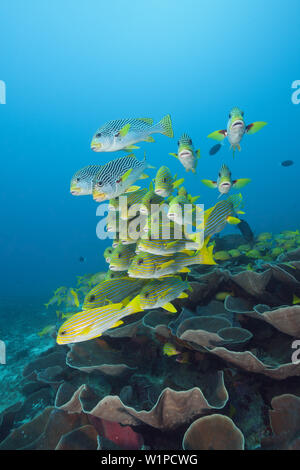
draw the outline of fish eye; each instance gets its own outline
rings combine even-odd
[[[97,133],[96,136],[98,138],[102,137],[101,136],[101,133]]]
[[[96,184],[100,187],[103,186],[103,182],[101,181]]]
[[[150,292],[146,292],[144,295],[145,298],[148,298],[150,294]]]
[[[76,181],[79,182],[80,180],[79,176],[77,179],[76,177]]]
[[[65,335],[67,333],[66,330],[64,330],[59,334],[61,335]]]
[[[121,258],[122,254],[120,252],[118,255],[118,258]]]
[[[143,262],[143,260],[144,259],[140,258],[137,263],[139,265],[141,265]]]
[[[242,111],[241,110],[241,115],[244,116],[244,112]]]
[[[89,301],[93,302],[94,300],[95,302],[95,295],[91,295],[89,299]]]
[[[192,143],[192,140],[190,138],[188,142],[191,146]]]
[[[167,182],[167,178],[165,176],[163,179],[164,184],[165,183]]]
[[[180,144],[179,140],[177,143],[178,147]]]

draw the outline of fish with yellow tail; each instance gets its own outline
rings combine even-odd
[[[254,122],[248,125],[245,124],[244,117],[244,112],[237,107],[235,107],[230,111],[227,129],[219,130],[215,131],[207,136],[211,138],[220,142],[224,140],[227,137],[233,151],[233,157],[236,149],[241,150],[240,142],[245,134],[251,135],[255,133],[264,127],[268,123],[261,121]]]
[[[136,180],[149,177],[143,172],[148,168],[154,168],[146,162],[145,155],[143,161],[140,161],[132,154],[111,161],[102,166],[100,170],[94,178],[93,181],[92,193],[94,201],[101,202],[109,199],[113,199],[128,191],[135,191],[140,188],[132,186]]]
[[[150,142],[154,142],[154,138],[150,134],[159,133],[165,135],[171,138],[173,137],[173,132],[171,118],[169,114],[162,118],[159,122],[154,124],[152,118],[128,118],[109,121],[99,128],[93,136],[91,144],[91,149],[96,152],[112,152],[120,150],[129,151],[140,148],[134,145],[135,144],[142,141]]]
[[[109,268],[112,271],[122,271],[127,270],[131,263],[131,262],[135,255],[135,250],[136,246],[133,244],[126,245],[119,243],[117,247],[115,248],[114,249],[110,257],[110,261]]]
[[[242,196],[240,193],[235,195],[230,196],[225,200],[217,202],[214,206],[204,212],[204,222],[196,227],[199,229],[204,227],[204,239],[207,240],[215,234],[220,232],[223,230],[227,223],[234,225],[238,224],[242,221],[235,216],[238,214],[245,213],[239,209],[242,205]]]
[[[125,308],[122,303],[117,303],[76,313],[63,323],[59,329],[56,340],[59,345],[87,341],[100,336],[107,330],[123,324],[122,318],[129,315],[140,312],[141,308],[139,302],[139,296],[136,296]]]
[[[142,239],[138,241],[136,249],[136,253],[145,252],[157,255],[167,255],[176,253],[188,250],[197,250],[201,247],[201,243],[203,238],[201,233],[197,233],[189,235],[192,239],[184,239],[186,238],[172,240]]]
[[[147,279],[152,278],[159,278],[163,276],[190,271],[187,267],[188,266],[196,264],[207,264],[211,265],[216,264],[213,258],[213,245],[207,247],[205,244],[198,252],[188,251],[177,253],[172,256],[161,256],[148,253],[140,253],[134,257],[128,271],[129,277],[134,277]]]
[[[176,180],[176,174],[174,179],[168,167],[163,166],[159,168],[156,174],[154,182],[154,192],[158,195],[162,197],[168,197],[172,194],[173,190],[183,183],[185,179]]]
[[[196,174],[196,169],[198,161],[200,157],[200,150],[195,151],[192,140],[185,132],[180,138],[178,142],[178,153],[169,153],[173,156],[179,160],[187,172],[191,171]]]
[[[217,188],[220,194],[219,197],[224,194],[227,194],[230,190],[232,188],[236,189],[240,189],[247,185],[251,180],[248,178],[244,178],[240,179],[232,180],[231,173],[230,169],[224,164],[220,168],[217,181],[209,180],[205,179],[201,180],[203,184],[212,189]]]
[[[188,298],[188,294],[183,291],[188,290],[192,290],[188,282],[184,280],[179,276],[171,276],[153,280],[146,284],[140,292],[140,304],[142,309],[149,309],[162,308],[172,313],[178,312],[171,302],[176,299]]]
[[[82,310],[88,310],[104,306],[113,303],[121,303],[125,306],[137,295],[145,284],[144,280],[131,278],[127,277],[122,277],[109,280],[104,280],[87,293],[84,299]]]

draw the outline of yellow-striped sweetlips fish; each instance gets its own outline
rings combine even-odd
[[[116,159],[112,160],[102,166],[100,170],[94,178],[92,192],[94,200],[98,202],[115,198],[129,190],[136,190],[136,187],[132,187],[133,183],[140,178],[146,178],[149,176],[143,173],[146,168],[153,168],[145,159],[140,161],[132,154]]]
[[[191,288],[188,282],[184,280],[179,276],[172,276],[170,277],[164,277],[160,279],[151,280],[143,287],[140,293],[140,304],[142,309],[147,309],[162,308],[170,312],[174,313],[178,310],[170,303],[177,298],[179,299],[188,297],[188,294],[183,292],[188,289],[191,290]]]
[[[109,209],[113,211],[120,210],[121,219],[126,220],[130,218],[135,216],[137,214],[130,215],[130,210],[129,210],[132,205],[136,205],[138,210],[142,202],[143,196],[148,192],[147,188],[143,188],[135,191],[126,193],[120,196],[109,201]]]
[[[135,254],[136,245],[132,244],[126,245],[119,243],[119,244],[112,252],[110,261],[109,268],[112,271],[123,271],[128,269]]]
[[[85,296],[82,308],[84,310],[101,307],[110,303],[121,303],[125,306],[140,292],[141,288],[145,285],[145,281],[143,280],[126,277],[122,277],[109,280],[104,280],[96,286]]]
[[[175,188],[176,188],[183,183],[184,179],[176,180],[176,174],[174,179],[168,167],[163,166],[159,168],[156,174],[154,182],[154,190],[156,194],[162,197],[169,197]]]
[[[157,255],[165,255],[172,254],[187,250],[197,250],[201,248],[200,244],[201,242],[201,234],[199,234],[194,236],[194,241],[186,239],[185,238],[172,240],[149,239],[142,239],[138,241],[136,249],[136,253],[145,252]]]
[[[106,262],[109,263],[110,263],[111,257],[111,255],[113,251],[113,247],[109,246],[110,247],[107,247],[104,251],[103,255],[105,259]]]
[[[59,329],[56,340],[58,344],[66,344],[86,341],[100,336],[109,329],[116,327],[124,323],[121,319],[128,315],[140,312],[141,310],[138,295],[124,308],[122,303],[110,304],[105,306],[76,313],[66,320]]]
[[[165,135],[172,138],[173,136],[173,130],[170,115],[165,115],[158,123],[154,124],[152,118],[128,118],[109,121],[99,128],[94,135],[91,144],[92,150],[96,152],[112,152],[124,149],[129,151],[138,147],[133,144],[143,141],[150,142],[155,142],[151,134],[158,133]]]
[[[219,232],[223,230],[227,223],[232,224],[236,224],[240,223],[240,219],[234,216],[238,213],[243,213],[239,209],[242,203],[242,198],[241,194],[229,196],[226,200],[221,201],[217,203],[211,208],[205,211],[204,216],[204,234],[205,240],[210,237]]]
[[[167,256],[160,256],[142,252],[136,255],[133,259],[128,270],[128,275],[132,277],[148,279],[151,278],[159,278],[166,275],[171,275],[180,272],[189,272],[188,266],[195,264],[216,264],[213,258],[212,251],[213,253],[213,247],[212,245],[208,247],[204,246],[197,253],[186,251],[188,252],[182,252]]]
[[[169,154],[179,159],[181,163],[187,172],[191,171],[196,174],[196,169],[198,161],[200,157],[200,150],[195,151],[192,140],[189,135],[185,133],[179,138],[178,145],[178,154],[174,153]]]
[[[248,125],[245,124],[244,117],[244,112],[237,107],[233,107],[229,114],[229,121],[228,119],[227,129],[219,130],[215,131],[208,135],[208,138],[211,138],[220,142],[224,140],[226,136],[233,150],[233,157],[237,147],[239,151],[241,150],[240,143],[242,139],[245,134],[251,135],[255,133],[264,127],[267,123],[262,121],[254,122]]]
[[[249,178],[244,178],[232,180],[231,173],[230,169],[223,163],[219,172],[217,181],[209,180],[205,179],[201,180],[203,184],[212,189],[217,188],[220,193],[220,195],[225,194],[229,192],[231,188],[237,189],[241,189],[251,181]]]
[[[101,168],[101,165],[90,165],[84,167],[76,172],[73,176],[71,180],[70,186],[70,190],[71,194],[75,196],[86,195],[92,195],[93,180]]]
[[[149,186],[149,189],[142,199],[141,203],[140,212],[143,214],[148,214],[153,213],[158,209],[159,205],[163,202],[164,198],[160,196],[155,193],[154,188],[153,182],[151,182]]]

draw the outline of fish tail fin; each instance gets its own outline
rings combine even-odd
[[[135,297],[127,304],[126,309],[128,310],[128,314],[132,314],[140,312],[144,309],[141,308],[140,301],[140,296],[138,295]]]
[[[198,253],[198,257],[200,262],[200,264],[211,265],[215,265],[216,263],[213,257],[213,254],[214,244],[207,246],[207,241]]]
[[[161,133],[171,138],[173,138],[174,135],[172,125],[171,118],[169,114],[165,116],[159,121],[159,125],[161,128]]]

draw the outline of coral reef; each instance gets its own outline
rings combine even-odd
[[[100,337],[89,341],[62,346],[55,344],[53,331],[45,337],[47,348],[24,365],[18,399],[0,413],[0,449],[248,449],[300,449],[300,382],[300,364],[292,361],[292,342],[300,336],[300,306],[296,304],[300,289],[300,249],[282,254],[271,262],[256,263],[251,270],[247,269],[248,260],[236,262],[236,258],[222,262],[217,266],[200,266],[191,268],[188,278],[193,289],[188,298],[176,299],[173,303],[177,310],[176,314],[161,309],[147,310],[125,318],[121,326],[107,331]],[[236,235],[231,238],[226,236],[226,250],[236,245]],[[222,237],[217,242],[222,249]]]

